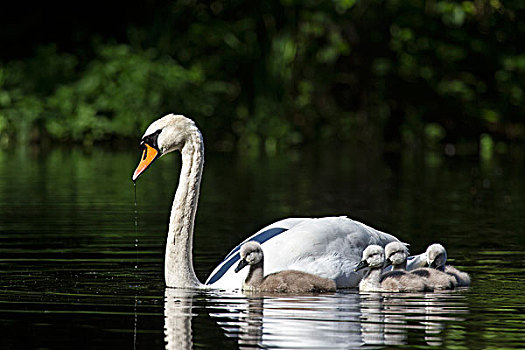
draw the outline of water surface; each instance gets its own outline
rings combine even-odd
[[[523,152],[482,160],[475,157],[443,157],[437,154],[382,154],[364,150],[307,150],[266,159],[219,154],[207,154],[196,227],[194,250],[195,270],[202,281],[234,245],[263,226],[286,216],[346,215],[392,234],[411,244],[411,251],[418,253],[435,240],[447,246],[451,263],[472,274],[472,287],[452,292],[417,294],[340,292],[323,295],[286,296],[165,289],[163,282],[163,255],[168,216],[181,162],[176,155],[162,158],[137,183],[137,206],[135,215],[133,186],[130,177],[139,157],[138,153],[94,149],[90,151],[56,149],[48,152],[25,150],[0,151],[0,325],[2,332],[0,347],[8,349],[107,348],[293,348],[428,348],[485,349],[522,348],[525,337],[524,256],[525,170]]]

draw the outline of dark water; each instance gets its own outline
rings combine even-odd
[[[422,252],[429,243],[440,241],[447,247],[451,263],[471,274],[474,283],[468,289],[445,293],[411,294],[360,294],[353,290],[318,296],[246,296],[241,293],[196,292],[163,288],[163,255],[168,216],[180,164],[176,155],[159,160],[137,183],[137,219],[135,215],[133,186],[130,177],[140,155],[135,152],[122,153],[96,149],[86,153],[79,150],[56,150],[45,153],[22,150],[0,151],[0,349],[50,349],[71,348],[110,349],[202,348],[227,349],[261,347],[272,348],[420,348],[483,349],[524,348],[525,331],[525,250],[525,158],[522,151],[480,161],[477,157],[445,157],[435,154],[379,154],[365,150],[336,150],[322,153],[313,149],[265,160],[208,153],[196,225],[194,262],[197,274],[203,281],[217,263],[242,238],[277,219],[289,216],[346,215],[393,234],[410,243],[412,252]]]

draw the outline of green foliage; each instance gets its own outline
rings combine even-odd
[[[55,77],[68,76],[56,83],[54,90],[46,91],[39,87],[41,81],[46,79],[49,72],[38,68],[30,62],[26,64],[20,63],[6,68],[1,101],[0,127],[7,131],[11,128],[18,131],[20,140],[27,141],[27,135],[44,133],[56,140],[82,142],[87,144],[114,137],[137,137],[137,130],[143,130],[154,117],[171,110],[186,111],[190,114],[196,114],[208,117],[212,115],[220,94],[227,94],[230,89],[229,85],[205,81],[202,67],[195,66],[184,68],[168,57],[160,57],[154,50],[136,51],[125,45],[99,45],[96,50],[96,56],[79,74],[73,69],[77,65],[75,58],[46,49],[44,56],[37,56],[34,60],[38,62],[48,60],[56,65]]]
[[[106,40],[93,40],[88,58],[82,55],[85,51],[65,52],[43,45],[31,59],[0,63],[0,145],[14,138],[23,143],[45,139],[90,143],[119,138],[136,138],[152,119],[169,112],[183,113],[196,118],[210,140],[214,140],[213,148],[227,150],[237,147],[270,153],[293,145],[325,139],[346,140],[356,138],[374,142],[382,140],[413,144],[489,140],[525,140],[524,107],[525,56],[521,49],[525,26],[519,22],[525,7],[520,1],[504,3],[497,0],[468,1],[326,0],[250,2],[239,0],[233,2],[184,0],[158,7],[152,23],[129,27],[128,42],[116,43]]]

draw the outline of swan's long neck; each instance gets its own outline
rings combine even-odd
[[[262,259],[260,262],[254,265],[250,265],[248,274],[243,284],[245,290],[250,290],[250,289],[254,290],[258,288],[262,283],[264,279],[264,263]]]
[[[182,167],[180,175],[179,182],[174,199],[171,212],[166,248],[165,265],[165,282],[168,287],[193,288],[201,288],[205,286],[200,283],[195,274],[193,267],[192,251],[193,249],[193,231],[204,161],[204,150],[202,136],[198,130],[190,135],[181,151],[182,157]]]

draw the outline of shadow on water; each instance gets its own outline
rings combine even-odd
[[[90,152],[57,149],[44,154],[21,151],[0,151],[0,326],[2,330],[0,349],[80,347],[95,349],[118,348],[278,348],[428,348],[481,349],[522,348],[525,335],[525,304],[523,276],[525,265],[525,165],[523,152],[486,160],[468,157],[447,158],[439,155],[389,154],[340,149],[324,153],[309,151],[268,159],[254,159],[222,154],[208,154],[197,216],[194,248],[195,270],[202,281],[227,252],[242,239],[268,223],[287,216],[347,215],[390,233],[411,244],[411,252],[418,253],[437,240],[447,247],[451,263],[470,273],[474,281],[469,289],[446,293],[412,294],[360,294],[352,290],[323,295],[283,296],[217,292],[195,292],[163,288],[163,258],[168,216],[180,164],[177,156],[159,160],[137,184],[137,211],[135,215],[133,184],[129,180],[139,154],[121,153],[95,149]]]

